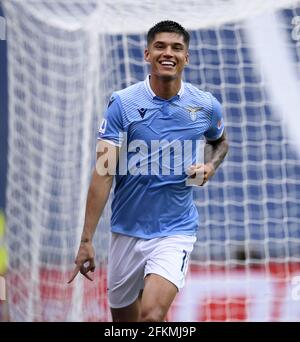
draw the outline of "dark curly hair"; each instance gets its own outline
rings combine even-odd
[[[187,48],[189,46],[190,36],[188,32],[181,25],[176,22],[170,20],[166,20],[160,22],[156,24],[151,28],[149,30],[147,34],[147,43],[149,46],[154,39],[156,34],[164,32],[173,32],[183,36],[185,44],[187,45]]]

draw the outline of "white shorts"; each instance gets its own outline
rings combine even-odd
[[[184,285],[186,272],[190,254],[192,252],[194,244],[196,240],[196,236],[175,235],[160,238],[156,238],[148,240],[112,233],[110,240],[110,244],[108,260],[108,299],[110,307],[115,308],[120,308],[125,307],[133,303],[138,297],[139,293],[144,287],[144,278],[149,274],[153,273],[162,276],[174,284],[180,290]]]

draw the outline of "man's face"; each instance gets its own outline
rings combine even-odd
[[[145,50],[145,55],[144,53],[145,60],[151,64],[151,72],[152,74],[164,79],[175,79],[181,76],[183,70],[186,64],[188,64],[188,50],[184,40],[183,36],[176,33],[163,32],[155,35],[155,38]]]

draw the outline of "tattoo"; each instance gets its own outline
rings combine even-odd
[[[224,159],[228,151],[229,147],[225,132],[225,130],[223,134],[218,140],[214,141],[207,141],[205,146],[204,155],[205,163],[212,163],[214,167],[215,171],[217,169]]]
[[[88,243],[89,241],[89,239],[85,238],[83,239],[81,239],[80,243]]]

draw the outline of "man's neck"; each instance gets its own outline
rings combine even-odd
[[[167,100],[177,95],[181,88],[181,78],[171,79],[167,80],[167,79],[160,78],[154,75],[150,75],[150,85],[152,90],[155,94],[155,95]]]

